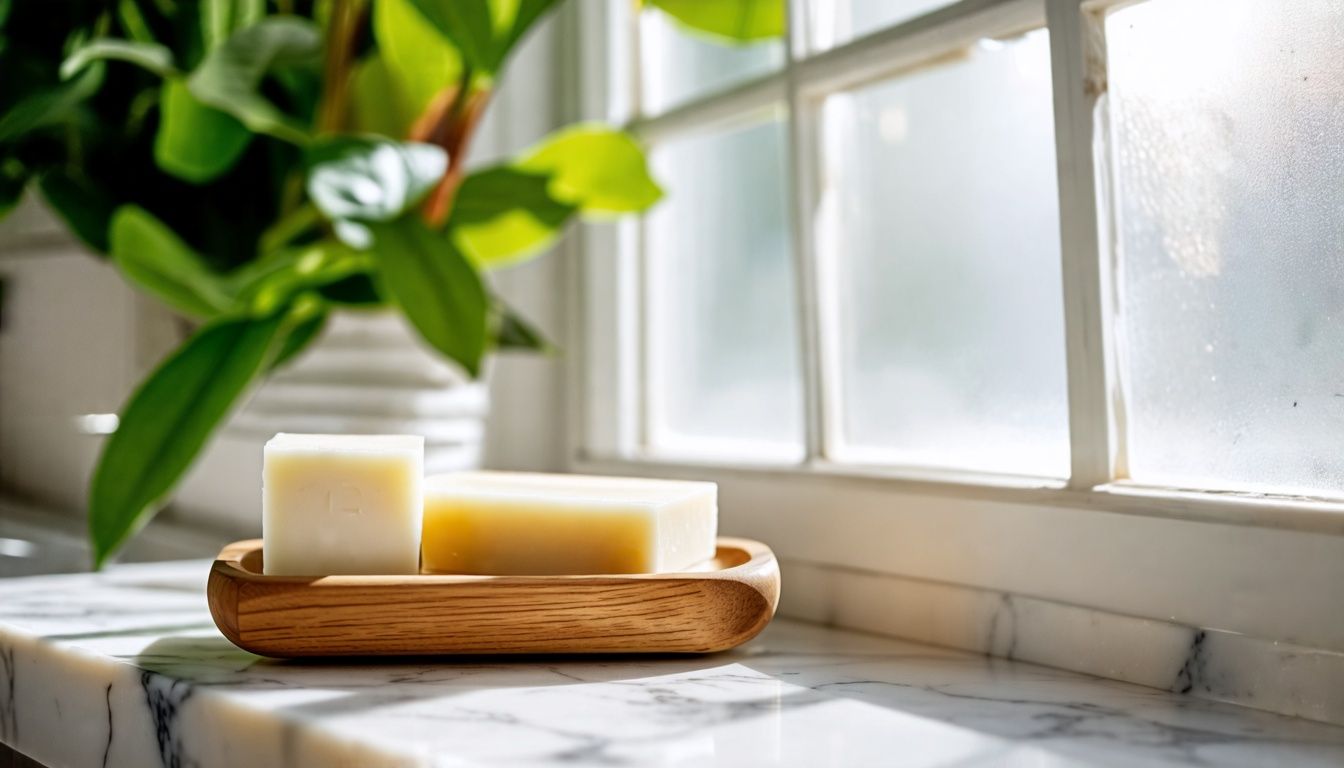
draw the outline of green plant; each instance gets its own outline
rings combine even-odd
[[[120,427],[107,439],[89,491],[89,529],[97,568],[148,520],[250,385],[312,342],[332,309],[395,306],[434,348],[475,376],[486,354],[504,348],[545,349],[543,336],[492,292],[481,273],[544,251],[574,216],[618,216],[645,210],[661,197],[638,144],[622,131],[598,125],[577,125],[558,131],[510,162],[468,172],[464,166],[467,149],[510,51],[558,0],[68,0],[56,14],[42,4],[0,0],[0,213],[7,213],[31,184],[91,250],[108,258],[127,280],[200,325],[139,387],[122,410]],[[783,0],[649,0],[685,25],[722,39],[748,41],[782,33]]]

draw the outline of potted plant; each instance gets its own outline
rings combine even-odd
[[[661,197],[639,145],[622,130],[587,123],[562,129],[508,162],[468,172],[466,153],[509,53],[557,0],[208,0],[189,2],[70,0],[57,14],[39,3],[0,3],[0,216],[32,186],[78,237],[137,287],[192,321],[190,335],[137,387],[103,449],[89,493],[89,530],[97,568],[152,516],[248,389],[313,343],[334,311],[390,307],[402,314],[426,343],[473,378],[496,349],[545,349],[542,335],[493,293],[482,273],[544,251],[574,216],[610,216],[643,212]],[[751,39],[783,31],[781,0],[654,0],[682,23],[727,38]]]

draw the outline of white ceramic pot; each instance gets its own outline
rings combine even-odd
[[[396,433],[424,435],[426,442],[426,473],[479,467],[489,396],[485,382],[468,380],[460,370],[426,348],[400,315],[389,312],[344,312],[333,315],[322,336],[307,352],[263,383],[214,440],[178,490],[173,506],[178,517],[243,531],[259,531],[262,446],[276,432],[323,433]]]

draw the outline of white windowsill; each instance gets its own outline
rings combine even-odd
[[[1138,671],[1127,662],[1136,648],[1206,640],[1217,652],[1209,668],[1226,669],[1192,693],[1344,724],[1344,614],[1339,610],[1338,587],[1344,580],[1344,518],[1333,503],[1142,489],[1118,483],[1087,491],[1064,489],[1058,481],[946,476],[934,477],[824,465],[767,468],[649,460],[579,458],[569,468],[577,472],[661,476],[718,481],[722,532],[764,540],[782,559],[785,586],[781,614],[1036,662],[1181,691],[1174,675]],[[1040,643],[1011,648],[994,639],[1003,618],[1036,624]],[[1235,670],[1259,670],[1254,683]]]

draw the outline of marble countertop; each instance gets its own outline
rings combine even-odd
[[[0,741],[50,766],[313,766],[644,765],[953,766],[1010,765],[1344,765],[1344,729],[1030,665],[779,620],[756,640],[732,652],[701,657],[635,657],[291,662],[262,659],[235,648],[214,629],[204,598],[205,561],[118,566],[105,573],[0,579]]]

